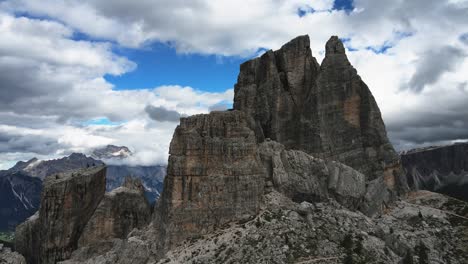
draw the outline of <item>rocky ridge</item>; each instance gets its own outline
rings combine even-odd
[[[410,187],[415,190],[426,190],[438,192],[463,200],[468,201],[468,143],[457,143],[449,146],[441,146],[410,150],[402,153],[401,158],[407,180]]]
[[[388,141],[380,112],[369,90],[348,62],[343,45],[337,37],[332,37],[326,45],[326,57],[320,66],[312,56],[307,35],[293,40],[277,51],[270,51],[258,58],[243,64],[235,90],[234,110],[184,117],[175,131],[171,142],[168,172],[161,197],[155,208],[149,225],[132,231],[124,238],[113,239],[104,245],[97,245],[88,250],[77,249],[65,263],[312,263],[430,263],[463,263],[467,256],[467,203],[430,193],[417,193],[406,195],[407,187],[397,155]]]
[[[93,214],[99,203],[104,195],[105,189],[105,167],[100,166],[59,174],[54,174],[45,178],[43,191],[41,195],[41,205],[39,211],[25,222],[17,227],[15,237],[15,247],[17,251],[23,254],[29,263],[54,263],[58,260],[67,259],[77,247],[77,243],[88,221]]]
[[[25,162],[21,161],[11,168],[7,170],[0,171],[0,231],[14,231],[16,226],[34,214],[39,208],[40,200],[40,196],[42,189],[42,181],[46,175],[56,174],[96,165],[104,165],[103,161],[95,159],[79,153],[75,153],[59,159],[47,160],[39,160],[35,158]],[[154,203],[162,191],[163,187],[163,181],[166,174],[166,166],[159,165],[149,166],[107,165],[106,182],[106,191],[110,192],[124,184],[125,178],[129,176],[140,178],[145,189],[145,195],[150,203]],[[128,149],[125,147],[118,147],[122,150]],[[120,156],[119,161],[124,158]]]
[[[47,176],[44,183],[44,189],[41,199],[41,206],[39,212],[17,227],[15,241],[16,250],[24,255],[29,263],[53,263],[70,258],[73,251],[78,250],[84,252],[111,244],[114,239],[123,239],[135,228],[141,228],[147,225],[150,219],[151,208],[144,194],[144,187],[139,179],[127,177],[123,185],[109,193],[105,193],[105,183],[106,167],[100,166]]]
[[[19,161],[15,166],[8,170],[8,172],[22,172],[32,177],[36,177],[44,180],[46,176],[50,175],[79,169],[88,167],[94,165],[96,166],[105,164],[102,161],[94,159],[83,154],[79,153],[73,153],[68,156],[62,158],[49,160],[38,160],[36,157],[26,162]]]

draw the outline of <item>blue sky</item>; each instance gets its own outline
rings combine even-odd
[[[173,85],[190,86],[194,88],[214,92],[220,92],[233,87],[237,79],[240,63],[248,59],[237,56],[228,56],[189,54],[178,54],[175,49],[168,44],[162,43],[156,43],[141,49],[114,49],[117,54],[124,56],[133,61],[137,64],[137,69],[119,76],[107,75],[105,79],[115,85],[115,89],[132,89],[151,88],[163,85]]]
[[[106,75],[106,80],[115,85],[115,89],[119,90],[124,89],[134,89],[151,88],[163,85],[173,85],[190,86],[194,88],[214,92],[220,92],[233,87],[237,80],[237,76],[239,72],[239,65],[243,62],[253,57],[254,53],[250,56],[231,56],[188,54],[181,54],[176,52],[175,48],[168,43],[154,43],[138,49],[121,48],[117,47],[113,50],[118,54],[124,56],[133,61],[137,64],[137,68],[133,71],[118,76]],[[353,8],[353,0],[335,0],[333,9],[351,11]],[[78,38],[85,39],[89,37],[79,34]],[[384,48],[388,49],[389,45]]]

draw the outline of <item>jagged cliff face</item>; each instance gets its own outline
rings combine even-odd
[[[170,154],[167,174],[164,184],[164,191],[161,198],[156,222],[160,231],[160,238],[164,248],[169,248],[189,237],[199,236],[210,232],[228,222],[247,219],[258,212],[263,194],[264,180],[263,169],[257,153],[257,146],[254,133],[247,125],[244,113],[237,111],[229,112],[213,112],[208,115],[198,115],[181,119],[181,123],[176,129],[170,147]]]
[[[237,84],[235,86],[234,109],[247,113],[251,127],[255,130],[258,142],[263,142],[267,137],[283,144],[289,149],[302,150],[314,156],[339,161],[365,174],[368,180],[379,178],[385,173],[389,187],[395,185],[394,172],[399,172],[398,157],[388,140],[379,109],[370,91],[347,59],[343,45],[337,37],[333,37],[326,43],[326,54],[321,66],[318,64],[310,49],[308,36],[300,36],[276,51],[269,51],[260,57],[242,64]]]
[[[83,154],[79,153],[72,153],[71,155],[59,159],[45,160],[38,160],[34,158],[26,162],[19,162],[12,168],[7,171],[20,171],[25,173],[33,177],[37,177],[43,180],[46,176],[54,174],[61,173],[68,171],[75,170],[88,167],[94,165],[98,166],[104,164],[102,161],[94,159]]]
[[[144,187],[139,179],[127,178],[122,186],[105,195],[106,179],[106,167],[100,166],[51,175],[45,178],[41,200],[41,205],[39,211],[25,222],[17,227],[15,237],[15,246],[17,251],[24,255],[28,263],[53,263],[70,258],[73,251],[79,249],[83,251],[97,250],[109,244],[114,239],[123,239],[135,228],[142,228],[149,223],[151,211],[150,206],[144,195]]]
[[[399,170],[399,160],[388,140],[380,112],[370,91],[347,60],[343,45],[337,37],[332,37],[326,45],[326,56],[321,67],[312,55],[307,35],[293,40],[277,51],[269,51],[260,57],[242,64],[238,82],[235,87],[234,111],[219,112],[182,118],[171,143],[168,173],[157,217],[164,249],[169,249],[186,238],[199,236],[210,232],[226,223],[245,219],[256,214],[260,205],[265,183],[267,188],[273,187],[297,202],[307,201],[311,202],[324,201],[332,197],[350,209],[358,209],[370,215],[379,213],[386,203],[391,202]]]
[[[426,190],[439,192],[454,197],[468,201],[468,143],[460,143],[452,145],[411,150],[401,154],[402,164],[405,170],[408,183],[412,189],[419,190]]]
[[[41,197],[41,205],[38,212],[24,223],[17,227],[15,238],[15,245],[18,252],[22,253],[30,263],[54,263],[59,260],[67,259],[76,248],[78,240],[87,222],[91,217],[103,196],[105,191],[105,167],[96,167],[88,169],[59,174],[49,175],[44,182],[44,188]]]

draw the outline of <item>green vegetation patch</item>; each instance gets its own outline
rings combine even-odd
[[[0,243],[4,243],[4,242],[8,243],[12,243],[14,239],[14,232],[0,232]]]

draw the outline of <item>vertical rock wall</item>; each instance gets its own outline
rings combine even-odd
[[[300,36],[286,44],[280,50],[267,52],[260,57],[242,64],[237,84],[235,86],[234,109],[246,112],[251,127],[255,130],[258,142],[263,142],[267,137],[282,144],[288,149],[301,150],[318,157],[339,161],[363,173],[369,181],[381,177],[385,173],[390,188],[394,188],[395,176],[399,177],[400,169],[398,156],[389,142],[379,109],[370,91],[347,59],[342,42],[337,37],[333,37],[326,43],[326,54],[321,66],[318,64],[311,51],[308,36]]]
[[[203,235],[231,221],[243,220],[255,215],[259,210],[264,184],[264,178],[263,169],[257,153],[257,146],[254,133],[247,125],[244,113],[239,111],[215,112],[205,115],[197,115],[181,119],[181,123],[176,129],[171,143],[168,170],[164,185],[164,190],[159,205],[156,222],[159,226],[161,240],[164,248],[169,248],[187,238]]]
[[[43,192],[41,198],[41,204],[38,215],[34,216],[24,223],[17,227],[15,238],[15,244],[18,251],[26,257],[28,263],[52,263],[69,258],[71,254],[78,246],[78,241],[86,224],[91,217],[104,195],[105,189],[105,175],[106,171],[105,167],[101,166],[92,168],[51,175],[45,178]]]

